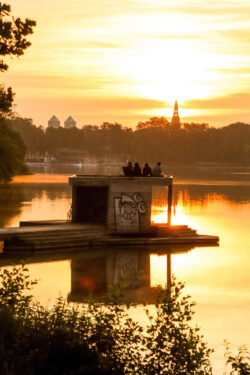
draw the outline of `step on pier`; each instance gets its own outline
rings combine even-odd
[[[9,252],[13,251],[18,252],[68,249],[72,250],[82,248],[120,246],[140,246],[173,244],[215,245],[219,243],[219,237],[215,236],[200,235],[194,230],[185,225],[170,226],[161,224],[159,225],[152,225],[152,231],[146,235],[122,235],[110,233],[107,227],[102,225],[74,224],[61,221],[55,222],[46,221],[41,224],[41,222],[31,222],[21,223],[21,227],[5,229],[0,229],[0,241],[4,241],[3,252]]]

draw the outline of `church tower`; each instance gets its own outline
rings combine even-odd
[[[180,119],[178,109],[178,104],[176,99],[174,107],[174,111],[171,124],[172,124],[172,126],[180,128]]]

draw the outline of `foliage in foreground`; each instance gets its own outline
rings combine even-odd
[[[105,305],[94,303],[85,304],[80,308],[69,306],[61,297],[52,309],[45,308],[35,301],[28,291],[35,282],[30,280],[26,266],[15,267],[11,270],[5,270],[0,274],[2,287],[0,289],[0,366],[2,375],[17,374],[24,375],[35,374],[130,374],[203,375],[212,374],[209,357],[212,350],[208,348],[199,332],[199,328],[189,326],[193,313],[193,304],[188,297],[180,296],[184,285],[173,278],[171,293],[164,289],[159,289],[159,295],[153,316],[147,311],[149,322],[145,330],[128,316],[128,306],[116,304],[114,300]],[[242,372],[240,367],[243,358],[229,356],[228,361],[229,365],[238,360],[238,367],[232,367],[236,372],[231,373],[244,375],[250,372]]]

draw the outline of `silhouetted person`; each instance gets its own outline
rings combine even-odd
[[[130,162],[127,163],[129,164],[125,167],[123,167],[124,175],[127,176],[133,176],[134,172],[133,170],[132,163]]]
[[[155,177],[159,177],[163,176],[161,168],[161,162],[157,162],[156,166],[153,168],[152,175]]]
[[[136,176],[141,176],[142,175],[141,172],[141,166],[140,168],[139,163],[136,162],[134,168],[134,169],[133,173],[134,171],[133,175]]]
[[[142,176],[143,175],[144,177],[151,176],[152,176],[152,171],[149,165],[147,164],[149,163],[145,163],[143,170]]]

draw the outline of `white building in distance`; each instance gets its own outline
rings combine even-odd
[[[48,127],[51,128],[59,128],[60,126],[60,122],[56,116],[54,114],[48,122]]]
[[[64,126],[64,127],[68,129],[71,128],[76,127],[76,122],[70,115],[67,119],[66,121],[65,119]]]

